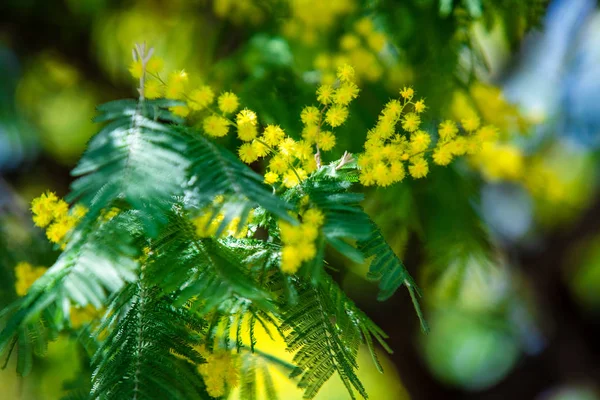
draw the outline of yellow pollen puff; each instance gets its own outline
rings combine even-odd
[[[258,157],[264,157],[268,155],[269,149],[265,144],[260,142],[256,140],[255,139],[252,143],[252,147]]]
[[[425,177],[428,173],[429,169],[427,161],[423,157],[419,157],[413,161],[409,167],[409,173],[413,178],[417,179]]]
[[[302,263],[298,249],[298,247],[294,246],[284,246],[282,250],[281,259],[281,268],[282,272],[286,273],[291,275],[296,273],[300,267]]]
[[[426,108],[425,101],[422,99],[421,99],[414,103],[414,109],[416,113],[422,113]]]
[[[284,173],[282,182],[287,188],[291,188],[296,186],[303,180],[307,178],[307,174],[302,168],[298,168],[294,169],[291,168]]]
[[[34,267],[30,264],[26,262],[19,262],[15,267],[15,290],[17,295],[22,296],[26,295],[29,289],[37,279],[43,275],[48,268],[42,267]]]
[[[421,122],[420,117],[415,113],[410,112],[412,113],[408,113],[403,117],[402,122],[402,128],[408,132],[412,132],[416,131],[419,127]]]
[[[333,99],[334,103],[341,105],[348,105],[354,98],[358,97],[359,89],[357,85],[352,82],[343,82],[339,88],[335,90],[335,94],[333,95]]]
[[[476,137],[470,137],[466,142],[465,150],[466,154],[473,155],[478,154],[481,150],[481,141]]]
[[[485,125],[487,126],[483,126],[477,130],[476,135],[478,139],[482,142],[492,142],[497,140],[498,138],[498,131],[495,126],[489,125]]]
[[[238,125],[238,138],[239,138],[243,141],[251,141],[255,139],[258,133],[256,126],[255,126],[251,124],[248,123],[244,124]]]
[[[212,397],[218,398],[225,395],[227,387],[234,387],[238,385],[239,381],[239,375],[238,358],[228,351],[221,350],[217,350],[211,353],[204,348],[198,349],[201,355],[206,359],[206,363],[198,365],[197,369],[202,376],[206,385],[207,393]]]
[[[213,137],[222,137],[227,135],[229,128],[229,121],[221,116],[216,115],[212,115],[204,118],[202,126],[206,134]]]
[[[426,150],[431,142],[431,138],[429,134],[424,131],[420,130],[415,132],[411,136],[410,142],[411,152],[416,153],[421,152]]]
[[[524,155],[518,147],[508,144],[503,145],[492,143],[485,143],[482,147],[481,152],[474,157],[481,167],[483,173],[486,178],[493,181],[500,180],[517,180],[522,176],[524,167]]]
[[[60,199],[55,204],[53,211],[53,215],[54,219],[60,219],[64,217],[68,214],[69,207],[68,204],[64,200]]]
[[[138,61],[134,61],[130,64],[129,71],[133,78],[140,79],[143,73],[143,70],[142,63],[139,59]]]
[[[332,101],[334,93],[334,88],[330,85],[321,85],[317,90],[316,95],[317,93],[317,101],[324,105],[330,104]]]
[[[219,96],[218,101],[218,106],[221,111],[226,114],[232,113],[236,111],[239,106],[239,102],[238,98],[234,93],[230,92],[225,92]]]
[[[285,136],[283,129],[276,125],[267,125],[263,133],[264,142],[273,147],[278,145]]]
[[[212,103],[214,99],[214,93],[210,87],[205,85],[198,89],[196,89],[190,93],[189,98],[188,105],[191,109],[196,111],[204,109]]]
[[[101,220],[105,222],[109,221],[118,215],[121,211],[118,207],[113,207],[107,210],[102,210],[101,215]]]
[[[433,156],[433,161],[438,165],[444,166],[449,164],[452,160],[453,156],[448,146],[443,145],[441,146],[438,145],[434,151]]]
[[[258,132],[256,126],[257,122],[257,118],[256,114],[252,110],[244,109],[237,114],[236,119],[237,126],[238,130],[238,136],[241,140],[246,141],[250,141],[256,138]]]
[[[465,118],[461,120],[461,124],[465,130],[465,131],[470,132],[476,131],[479,128],[480,124],[480,120],[478,117],[474,116],[474,117]]]
[[[440,138],[444,141],[450,140],[451,139],[455,137],[458,132],[458,129],[455,122],[451,120],[447,120],[440,123],[438,131]]]
[[[169,109],[174,115],[185,118],[189,115],[190,110],[187,106],[179,105],[180,106],[175,106],[169,107]]]
[[[315,171],[316,171],[317,167],[316,161],[314,157],[311,157],[304,161],[302,167],[308,175],[309,174]]]
[[[362,169],[360,172],[360,176],[359,178],[361,183],[365,186],[371,186],[376,183],[375,182],[375,177],[374,173],[372,169]]]
[[[186,72],[182,70],[183,71],[176,71],[171,73],[168,78],[165,93],[166,97],[172,99],[178,99],[182,98],[184,94],[185,88],[188,82],[188,76]]]
[[[49,226],[46,232],[47,237],[51,242],[60,244],[69,232],[75,225],[77,221],[74,217],[66,216],[58,220],[57,220]]]
[[[312,157],[313,153],[312,152],[312,148],[310,143],[306,141],[303,140],[301,141],[296,142],[295,147],[295,157],[300,160],[306,160]]]
[[[393,182],[393,178],[388,167],[382,162],[378,162],[374,167],[373,171],[374,171],[376,183],[380,186],[385,187],[391,185]]]
[[[281,240],[286,243],[294,244],[302,241],[302,236],[301,225],[296,226],[286,222],[280,220],[279,225]]]
[[[247,124],[256,125],[257,123],[257,118],[256,113],[248,109],[242,109],[236,116],[236,123],[239,125]]]
[[[239,158],[244,162],[248,164],[252,163],[258,159],[258,156],[252,144],[250,143],[244,143],[239,147],[238,152]]]
[[[404,87],[404,88],[400,90],[400,93],[401,97],[407,100],[411,100],[414,95],[414,90],[411,88],[413,87]]]
[[[33,214],[33,220],[36,226],[43,228],[47,226],[53,220],[54,216],[54,210],[58,202],[58,197],[52,192],[46,192],[39,197],[34,199],[31,204],[31,210]]]
[[[287,171],[288,167],[288,164],[285,158],[281,155],[278,154],[271,158],[271,159],[269,163],[269,167],[272,171],[276,173],[281,174]]]
[[[320,132],[319,127],[316,125],[307,125],[303,128],[302,135],[303,139],[310,143],[312,143],[316,142],[316,140]]]
[[[317,138],[316,142],[319,146],[320,150],[324,151],[328,151],[334,148],[336,144],[336,139],[332,132],[328,131],[324,131],[326,132],[321,132]]]
[[[338,79],[343,82],[350,82],[354,80],[355,76],[355,72],[353,67],[348,64],[344,64],[339,67],[338,66],[337,72],[336,74]]]
[[[394,161],[390,163],[389,171],[390,179],[394,182],[399,182],[403,180],[406,174],[405,170],[404,165],[402,162],[398,161]]]
[[[71,215],[76,218],[79,219],[83,218],[87,213],[88,209],[84,206],[80,204],[76,204],[73,208],[71,212]]]
[[[313,106],[307,106],[302,110],[301,115],[301,119],[304,124],[309,125],[315,124],[319,122],[320,118],[320,114],[319,109]]]
[[[467,139],[463,137],[458,137],[453,140],[449,142],[448,141],[447,147],[448,146],[452,154],[456,156],[460,156],[465,154],[467,150]]]
[[[280,233],[283,246],[281,260],[281,269],[284,273],[293,274],[297,272],[303,262],[312,259],[316,254],[316,247],[314,241],[319,237],[319,231],[325,220],[324,214],[316,208],[312,208],[305,211],[302,216],[302,224],[294,225],[281,221],[279,223]]]
[[[322,226],[324,222],[325,218],[324,214],[319,210],[315,208],[311,208],[311,209],[306,210],[302,216],[303,222],[311,225]]]
[[[342,125],[348,117],[348,109],[340,105],[334,105],[327,111],[325,121],[332,127],[336,127]]]
[[[270,171],[264,175],[264,182],[267,184],[272,185],[278,181],[279,180],[279,176],[275,173]]]
[[[290,157],[294,156],[296,152],[296,141],[289,137],[281,141],[278,146],[279,151],[283,156]]]
[[[160,98],[164,95],[164,87],[162,83],[156,80],[146,80],[144,87],[144,96],[149,99],[153,99]]]
[[[380,120],[384,120],[388,118],[395,120],[399,117],[403,109],[403,107],[399,100],[393,99],[386,104],[380,116]]]
[[[155,75],[161,72],[163,68],[164,64],[164,60],[162,58],[158,57],[152,57],[147,63],[146,68],[148,73]]]

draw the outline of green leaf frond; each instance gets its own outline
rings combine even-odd
[[[0,355],[8,350],[10,355],[14,346],[18,344],[18,360],[17,369],[20,374],[26,375],[31,370],[33,353],[43,354],[48,341],[56,338],[59,332],[65,328],[72,306],[84,307],[90,305],[98,309],[104,306],[109,295],[122,289],[126,282],[136,281],[137,277],[137,263],[134,259],[136,252],[129,226],[133,225],[135,217],[130,214],[123,213],[108,221],[100,222],[89,229],[75,231],[68,245],[55,264],[39,279],[33,285],[26,296],[2,312],[2,317],[9,316],[6,324],[0,335]]]
[[[374,281],[379,281],[379,288],[378,301],[384,301],[390,298],[401,285],[405,285],[408,290],[423,331],[427,332],[428,328],[416,296],[421,296],[421,292],[401,261],[386,241],[378,227],[372,222],[372,232],[370,237],[366,240],[357,242],[358,248],[370,262],[367,278]]]
[[[352,165],[346,165],[340,171],[336,167],[337,163],[332,163],[307,180],[303,182],[299,190],[291,195],[298,197],[304,194],[308,195],[311,203],[324,212],[325,216],[325,224],[323,228],[323,234],[327,243],[351,260],[357,263],[362,263],[366,260],[370,263],[368,279],[378,281],[380,290],[378,300],[383,301],[391,297],[401,285],[405,285],[408,289],[423,330],[427,331],[427,327],[417,300],[421,293],[402,262],[387,243],[376,225],[364,211],[360,204],[363,198],[362,194],[352,192],[352,177],[355,172]],[[311,277],[318,276],[319,269],[311,268]],[[319,259],[320,251],[313,262],[320,263],[323,258]]]
[[[189,155],[191,162],[191,172],[190,187],[197,204],[200,208],[212,203],[216,196],[222,196],[233,201],[223,203],[222,210],[214,210],[226,215],[225,220],[230,220],[236,217],[241,217],[241,224],[243,224],[250,210],[259,206],[283,219],[291,219],[287,213],[291,208],[286,202],[274,195],[271,191],[263,182],[263,178],[240,161],[234,154],[200,134],[192,131],[189,136]]]
[[[357,240],[367,238],[370,233],[369,220],[359,203],[365,198],[363,194],[351,192],[352,182],[341,178],[347,174],[338,174],[334,176],[330,175],[335,169],[327,166],[300,184],[299,189],[291,194],[297,196],[308,195],[310,202],[325,214],[326,222],[323,228],[323,233],[327,240],[343,238]]]
[[[366,390],[355,373],[358,367],[356,360],[360,344],[367,345],[377,366],[381,369],[373,348],[373,336],[386,350],[391,351],[384,341],[387,335],[362,313],[331,278],[325,276],[317,286],[298,282],[299,302],[285,310],[283,317],[282,331],[286,334],[286,340],[289,351],[296,352],[293,361],[298,367],[291,376],[300,376],[299,387],[305,389],[305,398],[313,398],[321,387],[336,371],[353,399],[355,389],[362,397],[367,398]]]
[[[153,399],[157,398],[170,399],[210,399],[204,388],[204,383],[196,368],[197,364],[203,363],[204,359],[194,347],[200,344],[200,338],[190,326],[195,322],[199,327],[202,323],[185,307],[174,307],[171,298],[164,296],[159,288],[147,287],[143,279],[138,282],[130,284],[115,298],[106,315],[109,320],[125,310],[114,329],[108,334],[92,359],[94,370],[92,377],[91,399]],[[96,335],[103,335],[105,325],[101,325]]]
[[[250,275],[241,258],[221,242],[212,238],[201,238],[197,237],[193,226],[189,220],[183,216],[172,214],[169,225],[165,228],[153,246],[151,259],[148,265],[148,275],[150,280],[168,292],[178,292],[177,303],[183,304],[191,299],[200,299],[193,302],[193,308],[203,314],[215,310],[227,300],[234,298],[247,300],[266,310],[271,310],[273,306],[270,300],[270,294],[261,288]]]
[[[145,228],[150,236],[156,236],[160,226],[166,222],[164,216],[171,205],[173,196],[181,194],[189,162],[184,156],[186,149],[186,142],[181,134],[171,123],[179,120],[164,108],[177,103],[162,100],[139,102],[132,100],[120,100],[98,107],[100,114],[96,121],[109,123],[89,142],[87,149],[76,168],[71,172],[76,178],[71,187],[72,191],[69,196],[70,201],[78,201],[90,209],[83,222],[94,221],[102,211],[108,209],[118,200],[125,203],[128,208],[140,210]]]

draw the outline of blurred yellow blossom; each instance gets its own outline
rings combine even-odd
[[[19,262],[15,267],[15,275],[16,279],[15,284],[15,290],[17,295],[22,296],[26,295],[29,289],[34,282],[40,277],[44,274],[47,268],[43,267],[34,267],[30,264],[26,262]]]

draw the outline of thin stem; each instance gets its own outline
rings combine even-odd
[[[139,57],[142,67],[142,72],[140,78],[140,86],[138,90],[140,94],[140,101],[143,101],[145,98],[144,94],[145,80],[145,76],[148,62],[151,58],[154,52],[154,48],[150,48],[146,53],[146,43],[140,44],[135,44],[135,49],[133,55],[134,63]]]

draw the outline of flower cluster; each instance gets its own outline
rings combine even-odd
[[[181,117],[187,117],[192,113],[200,116],[208,110],[209,114],[202,117],[202,126],[206,134],[215,137],[221,137],[227,135],[230,126],[235,124],[227,117],[239,109],[239,99],[233,92],[224,92],[217,97],[213,89],[207,85],[191,85],[188,73],[184,70],[172,71],[164,80],[161,74],[163,63],[162,59],[155,57],[151,57],[146,65],[143,93],[144,97],[149,99],[164,98],[183,101],[186,105],[179,105],[169,108],[173,113]],[[137,60],[131,64],[130,71],[134,78],[140,78],[144,72],[141,61]],[[218,112],[212,107],[216,100]]]
[[[432,151],[432,160],[436,165],[447,166],[456,156],[477,155],[481,158],[483,149],[492,149],[498,137],[497,129],[491,125],[482,126],[478,117],[462,118],[460,126],[453,120],[445,120],[439,124],[436,145],[432,147],[432,136],[421,128],[421,114],[427,109],[424,100],[414,101],[414,89],[405,86],[400,92],[400,98],[392,100],[386,104],[380,115],[376,126],[368,132],[364,153],[358,158],[358,164],[361,169],[360,181],[366,186],[372,185],[387,186],[403,180],[408,173],[415,179],[424,178],[429,172],[429,162],[425,155]],[[491,173],[507,170],[511,166],[507,165],[495,169],[491,168]],[[402,134],[396,131],[397,124],[402,128]]]
[[[423,99],[414,101],[414,89],[405,86],[400,92],[400,98],[389,101],[385,106],[380,115],[376,126],[368,132],[364,147],[366,151],[358,157],[358,164],[361,169],[360,180],[363,185],[368,186],[375,184],[382,186],[387,186],[403,180],[406,175],[405,163],[409,163],[408,171],[413,178],[421,178],[426,176],[429,170],[428,162],[425,158],[425,153],[431,142],[431,137],[426,131],[420,130],[421,114],[427,109]],[[406,133],[396,133],[396,127],[399,123]]]
[[[213,397],[217,398],[225,395],[227,387],[234,387],[238,385],[239,381],[239,361],[237,356],[228,351],[222,350],[218,350],[208,351],[205,346],[201,346],[198,350],[206,361],[206,363],[201,364],[197,367],[204,380],[208,394]]]
[[[33,283],[40,277],[44,274],[47,268],[40,266],[34,267],[30,264],[26,262],[19,262],[15,267],[15,278],[16,276],[15,289],[16,293],[20,296],[24,296]]]
[[[63,200],[58,198],[54,192],[46,192],[32,201],[31,206],[31,210],[33,214],[33,220],[36,226],[46,229],[47,238],[53,243],[60,244],[63,249],[66,244],[64,240],[69,232],[86,213],[87,209],[80,205],[76,205],[70,209],[68,204]]]
[[[336,68],[345,64],[353,65],[356,70],[357,80],[378,81],[382,76],[385,69],[378,57],[378,55],[384,48],[388,40],[385,34],[375,30],[372,20],[368,17],[364,17],[353,23],[353,30],[341,36],[339,43],[339,51],[332,54],[328,53],[322,53],[318,54],[314,61],[315,68],[321,72],[322,80],[322,84],[330,84],[334,82],[336,78],[335,73]]]
[[[473,118],[480,116],[482,120],[497,127],[502,132],[525,132],[528,127],[528,122],[520,113],[517,106],[508,102],[504,97],[501,88],[479,82],[475,82],[466,90],[457,90],[453,95],[451,108],[454,116],[457,120]]]
[[[297,272],[303,262],[312,259],[316,254],[316,249],[315,242],[318,237],[320,229],[324,223],[325,218],[322,212],[315,208],[309,208],[301,214],[302,222],[296,226],[283,221],[279,222],[280,233],[283,246],[281,258],[281,270],[286,273],[293,274]]]
[[[268,125],[260,136],[251,143],[243,144],[238,151],[239,156],[242,161],[249,163],[268,155],[272,155],[265,176],[265,182],[272,185],[280,181],[287,188],[294,187],[320,166],[321,158],[321,152],[331,151],[337,142],[332,130],[345,122],[349,114],[348,106],[358,95],[359,89],[354,81],[355,75],[354,69],[349,65],[345,64],[338,68],[337,75],[338,79],[334,85],[321,85],[316,92],[319,107],[311,105],[306,107],[301,111],[300,118],[303,124],[302,140],[297,141],[290,137],[277,125]]]
[[[227,135],[232,127],[236,128],[238,138],[243,142],[238,149],[238,156],[244,162],[249,164],[269,155],[271,156],[265,176],[265,183],[273,185],[279,182],[286,188],[291,188],[297,185],[320,166],[322,152],[332,150],[336,143],[336,138],[332,130],[345,122],[349,115],[348,106],[358,95],[359,89],[355,81],[356,75],[354,68],[347,64],[339,65],[334,83],[320,86],[316,93],[319,106],[308,106],[303,109],[300,116],[303,123],[302,140],[296,140],[286,134],[282,128],[277,125],[267,125],[262,131],[255,112],[246,108],[236,112],[241,106],[238,98],[233,92],[224,92],[217,99],[212,88],[205,84],[190,91],[188,74],[183,71],[173,71],[165,82],[159,75],[162,62],[153,62],[154,58],[150,57],[146,64],[147,79],[145,79],[143,94],[148,98],[165,97],[171,99],[185,100],[187,104],[170,107],[172,112],[182,117],[187,117],[194,112],[199,117],[203,131],[210,137],[222,137]],[[141,77],[144,71],[140,61],[134,61],[130,70],[134,77]],[[207,227],[204,235],[212,230]]]

